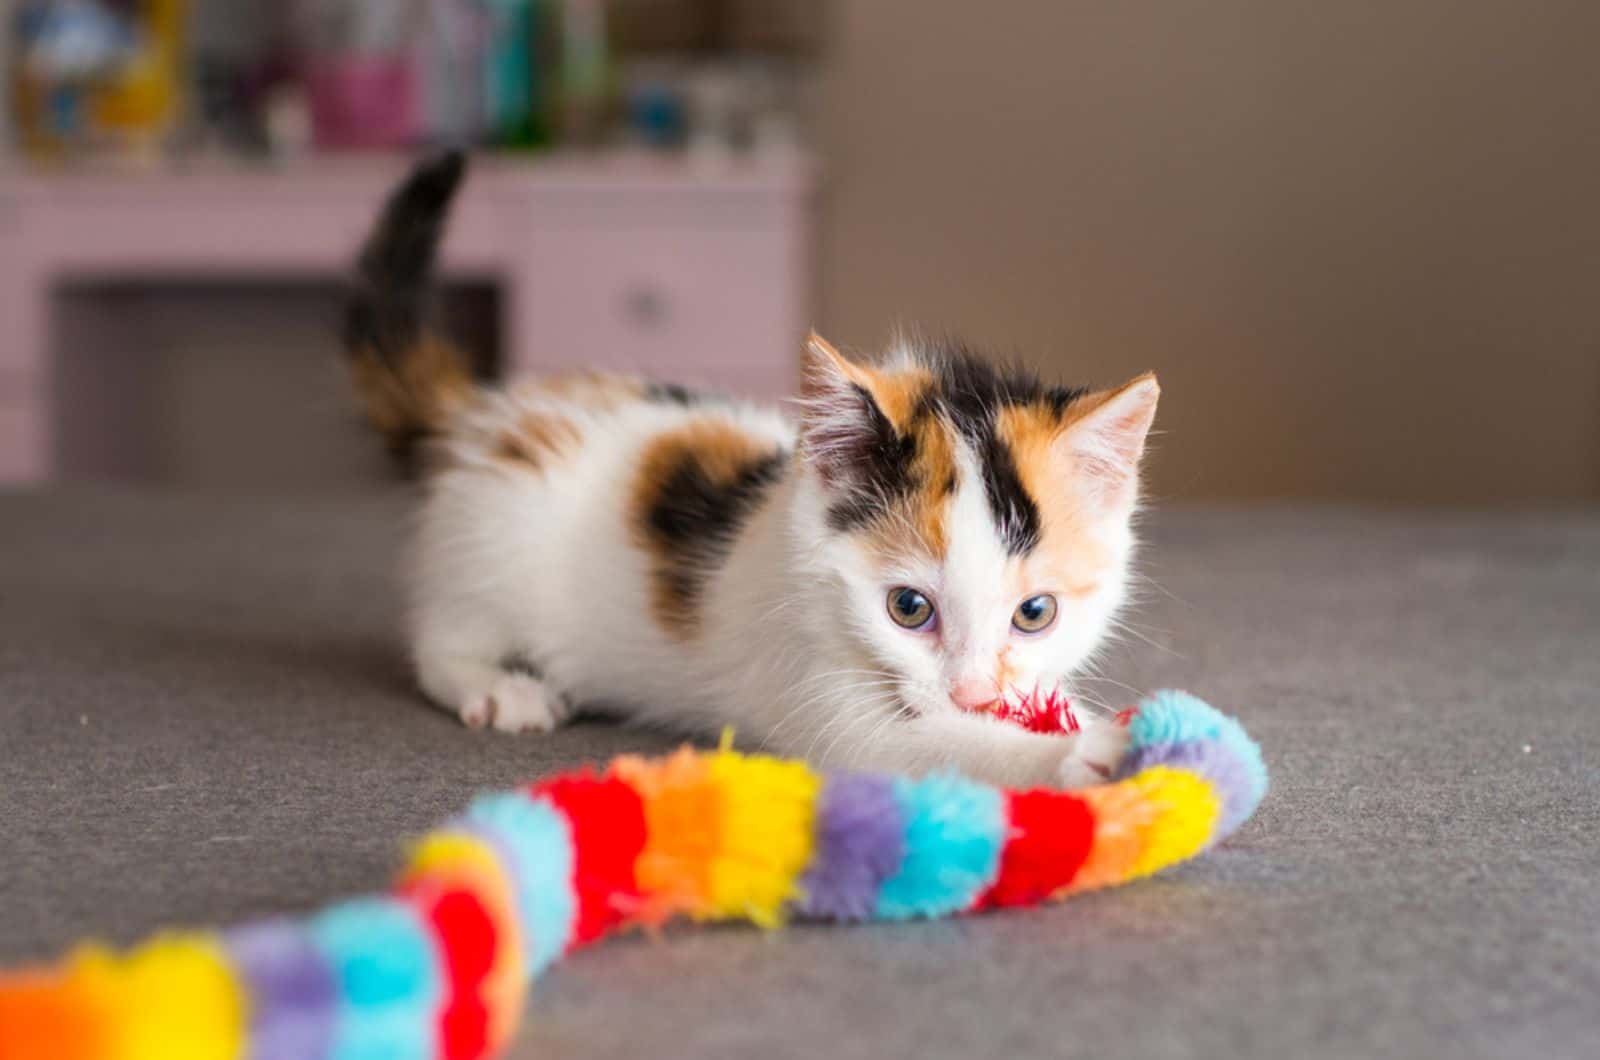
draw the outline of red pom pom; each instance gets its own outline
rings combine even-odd
[[[469,889],[439,883],[423,878],[402,887],[399,892],[411,901],[426,919],[443,952],[447,985],[446,1002],[439,1018],[441,1043],[446,1060],[474,1060],[488,1053],[488,1011],[480,992],[495,961],[498,939],[495,922],[481,899]]]
[[[575,857],[574,886],[578,902],[577,924],[570,948],[597,938],[639,905],[634,865],[646,842],[646,825],[641,799],[629,785],[617,777],[579,773],[532,786],[532,795],[546,797],[562,811],[571,824]]]
[[[1007,794],[1008,841],[1003,851],[998,879],[976,904],[980,907],[1000,907],[1033,904],[1044,900],[1071,881],[1087,857],[1093,837],[1094,818],[1085,800],[1069,792],[1037,790]]]
[[[444,1057],[448,1060],[477,1060],[490,1054],[487,1031],[489,1018],[488,1009],[480,997],[456,997],[442,1014],[440,1020],[440,1039]]]

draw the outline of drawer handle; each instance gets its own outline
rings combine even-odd
[[[625,292],[623,299],[623,313],[627,320],[635,326],[642,329],[653,329],[663,325],[668,315],[669,301],[666,295],[657,288],[638,284]]]

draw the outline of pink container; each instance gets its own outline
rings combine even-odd
[[[316,145],[322,149],[379,149],[406,146],[416,141],[420,129],[415,65],[410,55],[346,55],[317,57],[310,62],[306,77]]]

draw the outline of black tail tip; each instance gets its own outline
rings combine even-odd
[[[402,185],[397,198],[425,209],[441,210],[454,196],[465,174],[467,163],[466,152],[453,148],[420,163]]]

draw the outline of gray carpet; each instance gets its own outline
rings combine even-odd
[[[797,929],[777,936],[720,928],[614,941],[557,966],[537,988],[518,1055],[546,1057],[1595,1057],[1600,1027],[1600,515],[1486,516],[1379,514],[1333,509],[1164,512],[1149,527],[1149,596],[1111,673],[1137,688],[1184,684],[1241,717],[1265,747],[1275,784],[1259,815],[1225,848],[1159,879],[1049,909],[937,924]],[[471,794],[592,758],[670,745],[659,735],[592,722],[544,739],[472,733],[422,703],[409,685],[395,628],[394,555],[404,527],[404,497],[222,501],[90,490],[0,498],[0,962],[44,957],[85,932],[123,943],[166,923],[214,923],[307,907],[384,883],[399,840],[460,808]]]

